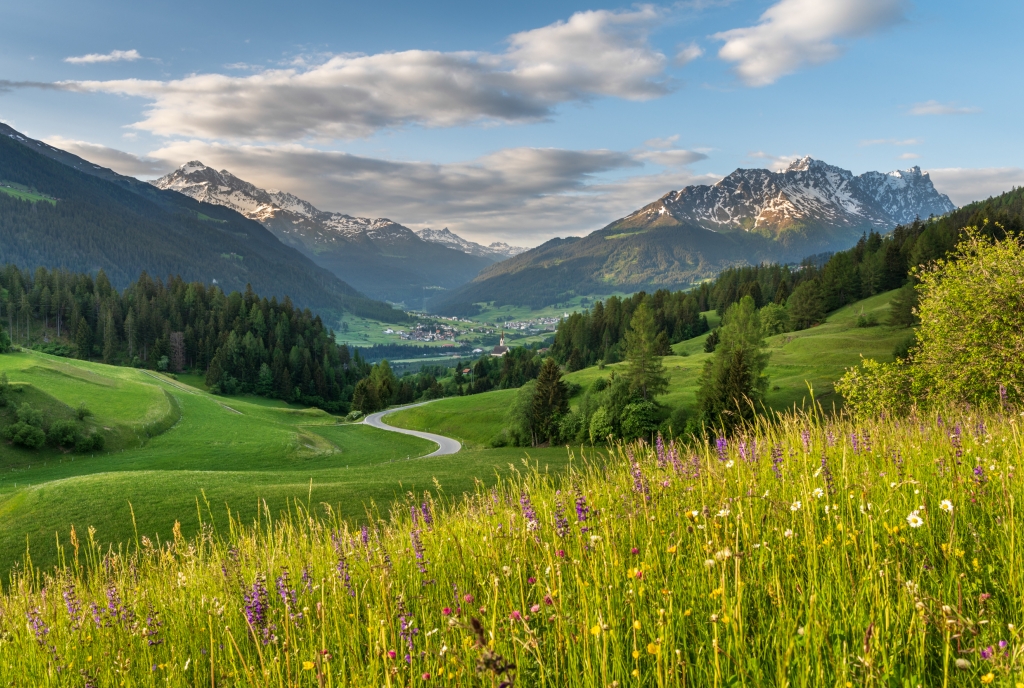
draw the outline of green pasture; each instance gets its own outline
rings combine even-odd
[[[832,386],[848,367],[857,365],[861,357],[891,360],[894,348],[910,334],[911,330],[880,325],[865,328],[857,327],[857,319],[861,314],[872,315],[882,324],[886,321],[889,303],[896,292],[888,292],[847,306],[830,314],[824,324],[805,330],[767,338],[768,350],[771,356],[767,372],[769,379],[768,406],[779,411],[809,403],[809,383],[816,397],[827,409],[834,402],[839,403]],[[389,417],[388,422],[400,427],[435,432],[455,437],[474,446],[483,446],[503,428],[505,411],[515,390],[505,390],[476,395],[441,400],[425,406],[399,412]],[[670,390],[657,401],[671,408],[695,406],[700,373],[711,354],[704,353],[705,335],[672,346],[675,355],[665,357],[664,362],[670,376]],[[626,363],[606,365],[603,370],[595,366],[566,375],[565,379],[587,388],[599,377],[607,378],[624,370]],[[716,313],[709,311],[706,315],[711,326],[716,327],[720,320]]]
[[[11,405],[0,412],[13,417],[13,406],[25,400],[54,418],[71,418],[81,402],[94,413],[84,423],[106,434],[108,450],[94,455],[64,453],[52,447],[33,452],[0,442],[0,568],[21,561],[28,546],[35,564],[52,564],[58,535],[66,539],[72,524],[80,533],[92,525],[103,542],[116,543],[134,540],[132,507],[139,534],[167,539],[176,520],[192,533],[201,519],[226,525],[228,509],[247,520],[256,517],[263,502],[273,515],[285,509],[290,499],[326,505],[344,517],[360,519],[373,504],[385,513],[393,500],[409,492],[436,491],[435,480],[450,494],[473,488],[474,479],[490,482],[527,456],[523,449],[479,451],[471,446],[456,456],[417,459],[435,449],[434,443],[357,424],[340,424],[337,418],[317,409],[306,409],[245,397],[216,397],[186,383],[193,379],[172,380],[154,373],[24,352],[0,356],[0,369],[12,380]],[[568,462],[565,448],[529,451],[541,470],[559,470]]]
[[[48,202],[56,206],[56,199],[24,189],[18,188],[14,188],[7,186],[0,186],[0,192],[17,198],[35,203],[41,201]]]

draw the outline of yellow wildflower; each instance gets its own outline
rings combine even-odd
[[[634,659],[638,659],[640,655],[639,651],[635,650],[632,652],[632,656]]]
[[[981,677],[980,681],[984,684],[990,684],[994,682],[995,676],[993,672],[989,672]]]
[[[673,552],[674,554],[677,550],[677,546],[676,545],[672,545],[667,548],[668,553],[672,554]]]
[[[647,648],[647,652],[652,655],[656,655],[660,653],[660,645],[656,644],[652,642],[648,644]]]
[[[590,629],[590,633],[595,636],[595,637],[600,635],[602,629],[600,624],[596,624]]]
[[[315,665],[314,662],[308,661],[304,661],[303,664],[303,670],[310,670],[314,669]]]
[[[641,622],[638,620],[634,620],[633,624],[633,628],[637,630],[641,630]]]

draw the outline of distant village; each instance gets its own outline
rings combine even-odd
[[[456,342],[458,336],[470,333],[492,335],[507,331],[513,331],[528,335],[548,331],[555,331],[563,317],[546,317],[517,321],[507,321],[501,324],[478,323],[464,318],[439,316],[431,322],[418,322],[408,331],[389,327],[382,330],[385,335],[397,335],[401,340],[417,342]]]

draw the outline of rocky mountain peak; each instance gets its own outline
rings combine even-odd
[[[522,247],[512,246],[502,242],[493,242],[487,246],[467,240],[450,231],[446,226],[441,231],[428,228],[416,232],[419,237],[425,241],[441,244],[468,254],[500,260],[512,257],[527,250]]]

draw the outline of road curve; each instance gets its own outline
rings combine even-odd
[[[361,423],[384,430],[417,437],[437,443],[439,449],[420,458],[425,458],[455,454],[461,450],[461,443],[454,439],[435,434],[401,428],[389,425],[382,421],[385,416],[395,412],[424,405],[430,401],[398,407],[367,415]]]

